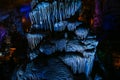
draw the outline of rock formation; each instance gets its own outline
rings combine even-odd
[[[82,24],[84,24],[83,22],[78,20],[77,18],[79,17],[79,13],[81,13],[82,7],[82,1],[80,0],[56,0],[52,1],[50,0],[40,1],[34,0],[31,2],[31,6],[33,9],[29,14],[31,22],[31,27],[29,32],[26,36],[28,40],[29,48],[28,56],[30,60],[29,62],[24,65],[22,65],[16,69],[16,70],[12,79],[15,80],[64,80],[75,80],[74,78],[74,74],[77,74],[84,73],[87,78],[90,79],[90,74],[92,69],[94,58],[94,56],[96,52],[96,46],[98,45],[98,41],[96,41],[96,36],[92,34],[90,29],[87,27]]]

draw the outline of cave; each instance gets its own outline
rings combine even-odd
[[[120,27],[119,29],[120,23],[119,17],[120,15],[120,1],[118,0],[60,0],[16,0],[18,1],[11,0],[5,1],[7,0],[1,0],[0,3],[0,80],[109,80],[113,79],[118,80],[120,79],[120,41],[119,37]]]

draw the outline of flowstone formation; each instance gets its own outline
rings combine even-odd
[[[87,79],[88,78],[89,79],[93,64],[95,52],[96,52],[96,45],[97,47],[98,43],[96,40],[96,36],[92,34],[90,29],[88,27],[84,26],[83,27],[83,22],[78,20],[79,14],[81,13],[82,7],[82,1],[80,0],[67,0],[61,1],[63,0],[45,1],[40,1],[34,0],[30,3],[33,9],[29,14],[30,18],[32,24],[29,32],[26,36],[28,40],[29,48],[29,52],[28,56],[30,60],[27,64],[23,65],[22,65],[15,71],[14,75],[13,80],[47,80],[76,80],[74,76],[75,74],[79,74],[84,73]]]

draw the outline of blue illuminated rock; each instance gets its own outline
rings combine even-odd
[[[91,73],[94,59],[94,56],[96,52],[96,48],[98,44],[98,42],[95,35],[91,36],[90,34],[91,34],[90,30],[88,28],[84,28],[87,26],[80,25],[84,23],[83,22],[75,20],[76,21],[72,21],[68,20],[73,16],[78,14],[75,13],[80,12],[82,4],[81,0],[75,0],[77,1],[69,0],[72,2],[68,2],[65,0],[65,2],[53,1],[52,3],[41,1],[43,2],[38,2],[36,6],[30,13],[30,19],[32,23],[31,30],[27,36],[28,41],[30,50],[28,56],[30,59],[30,63],[27,63],[25,68],[23,69],[22,65],[16,72],[16,78],[18,78],[18,80],[26,79],[37,80],[44,80],[42,79],[49,80],[74,80],[74,78],[73,74],[78,74],[83,73],[85,74],[87,78],[89,78]],[[40,32],[36,32],[32,33],[32,31],[35,27],[35,30]],[[34,1],[35,0],[31,1],[34,2]],[[37,26],[32,26],[35,25]]]

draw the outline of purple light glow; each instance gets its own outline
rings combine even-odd
[[[1,44],[7,32],[6,29],[1,26],[0,27],[0,44]]]
[[[101,5],[100,2],[101,4],[100,0],[95,0],[95,8],[94,21],[94,28],[100,27],[101,26],[102,18],[101,20],[102,12],[100,6]]]

